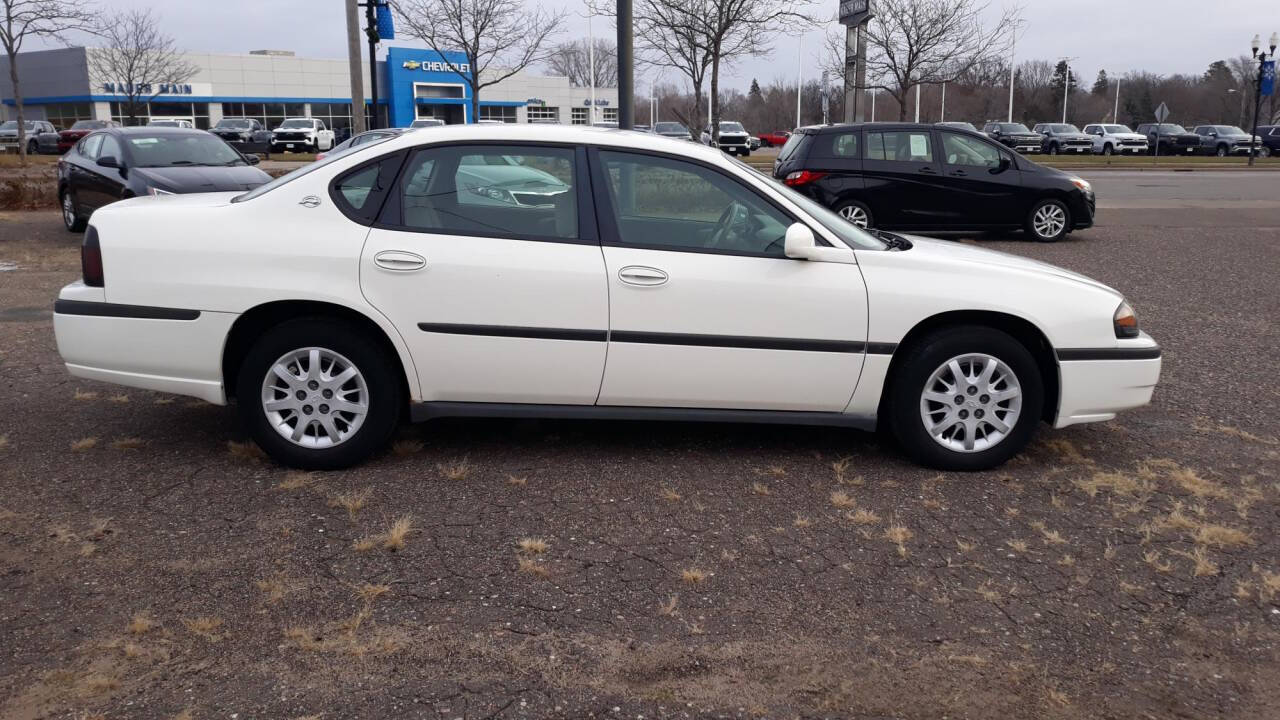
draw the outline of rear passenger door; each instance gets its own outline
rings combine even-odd
[[[862,157],[863,193],[879,227],[928,228],[945,224],[955,218],[957,210],[950,192],[943,181],[942,166],[933,133],[928,130],[905,129],[901,130],[868,130],[864,132]]]
[[[861,132],[855,130],[845,132],[819,133],[813,136],[809,143],[808,160],[805,165],[805,169],[826,174],[821,180],[801,186],[813,199],[830,208],[837,208],[843,200],[854,198],[861,199],[860,192],[864,186],[862,175],[862,159],[860,151]]]
[[[532,403],[588,405],[596,401],[604,367],[608,321],[606,274],[585,184],[585,150],[553,145],[477,144],[424,147],[410,154],[366,242],[360,261],[361,286],[367,299],[396,325],[411,350],[425,401]],[[336,190],[348,204],[363,203],[371,170],[351,170]]]

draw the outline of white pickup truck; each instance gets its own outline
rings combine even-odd
[[[296,152],[317,152],[330,150],[335,143],[335,135],[319,118],[287,118],[272,131],[271,152],[276,153],[295,151]]]

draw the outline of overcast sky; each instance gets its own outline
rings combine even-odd
[[[1017,59],[1076,57],[1072,67],[1085,85],[1104,67],[1111,74],[1137,69],[1160,73],[1202,73],[1211,61],[1249,52],[1249,42],[1255,33],[1265,38],[1280,28],[1280,17],[1269,0],[1020,0],[1026,24],[1017,46]],[[151,7],[162,16],[165,28],[183,49],[219,53],[240,53],[263,48],[292,50],[302,57],[342,58],[345,46],[345,21],[341,3],[334,0],[210,0],[158,3],[141,0],[104,0],[103,8]],[[775,78],[793,79],[802,56],[806,78],[820,71],[822,31],[816,30],[802,37],[778,40],[771,56],[744,61],[729,69],[725,85],[746,89],[753,77],[764,84]],[[586,0],[545,0],[545,5],[585,14]],[[571,15],[566,37],[586,37],[587,25],[585,18]],[[596,18],[592,26],[599,37],[615,32],[607,18]],[[636,78],[637,92],[644,92],[655,75],[649,73]],[[993,0],[990,14],[997,15],[1001,0]],[[391,44],[412,45],[411,41],[400,39]],[[669,70],[664,80],[676,79],[676,74]],[[829,0],[833,15],[838,0]]]

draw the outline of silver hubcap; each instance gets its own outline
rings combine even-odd
[[[1033,226],[1037,234],[1041,237],[1047,238],[1054,237],[1061,233],[1066,223],[1065,211],[1060,205],[1050,203],[1043,206],[1037,210],[1033,218]]]
[[[865,228],[868,226],[868,220],[867,213],[860,206],[846,206],[839,209],[839,215],[848,221],[860,227]]]
[[[75,217],[74,204],[70,192],[64,194],[62,203],[62,207],[64,215],[64,221],[69,228],[75,223]]]
[[[1006,438],[1016,425],[1020,414],[1022,395],[1018,379],[1009,366],[993,356],[977,353],[953,357],[936,369],[925,384],[920,400],[920,413],[925,429],[936,442],[949,450],[966,453],[980,452],[992,448]]]
[[[366,382],[356,366],[343,356],[325,348],[309,347],[292,351],[279,358],[268,371],[262,385],[261,403],[268,422],[280,435],[296,445],[313,449],[329,448],[342,443],[357,433],[368,414],[369,394]]]

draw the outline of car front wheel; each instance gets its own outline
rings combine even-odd
[[[923,337],[908,348],[893,379],[889,397],[892,434],[915,461],[944,470],[971,471],[991,469],[1003,463],[1027,445],[1039,422],[1044,400],[1042,380],[1035,360],[1022,344],[1004,332],[978,325],[943,329]]]
[[[74,196],[71,190],[67,189],[62,192],[60,201],[65,228],[70,232],[77,233],[83,232],[87,225],[87,220],[80,217],[78,213]]]
[[[859,227],[864,228],[873,227],[873,217],[869,207],[860,201],[852,200],[846,200],[836,206],[835,210],[842,218]]]
[[[237,392],[240,414],[247,431],[271,458],[284,465],[309,470],[332,470],[358,464],[386,444],[400,417],[400,384],[395,366],[365,333],[343,321],[325,318],[302,318],[278,325],[262,336],[250,350],[239,370]]]
[[[1040,201],[1033,207],[1026,220],[1026,230],[1036,240],[1042,242],[1056,242],[1066,235],[1069,227],[1070,219],[1070,211],[1063,202],[1057,199],[1049,198]]]
[[[1104,146],[1103,155],[1109,156],[1113,155],[1113,149],[1112,145],[1108,144]]]

